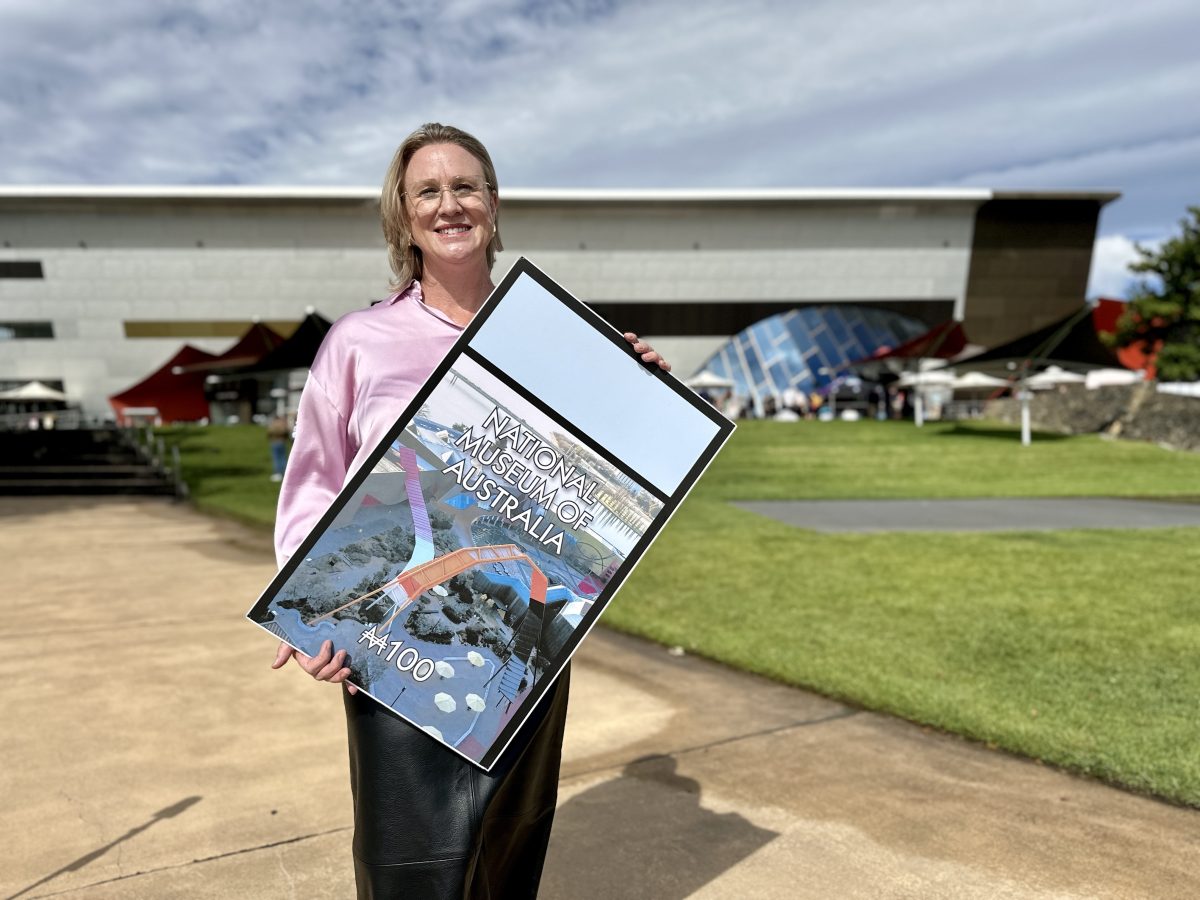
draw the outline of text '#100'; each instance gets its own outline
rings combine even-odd
[[[368,642],[379,656],[385,656],[386,661],[394,663],[400,672],[410,672],[413,679],[421,683],[430,678],[436,668],[434,662],[427,658],[422,658],[414,647],[404,648],[404,640],[388,641],[388,636],[377,635],[374,625],[359,636],[358,643]]]

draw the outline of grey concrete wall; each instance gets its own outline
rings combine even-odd
[[[1160,443],[1177,449],[1200,450],[1200,398],[1158,393],[1153,382],[1127,386],[1111,386],[1088,391],[1081,386],[1068,386],[1057,390],[1037,392],[1030,403],[1031,420],[1035,429],[1071,434],[1103,432],[1111,436]],[[1019,425],[1019,402],[1011,397],[989,402],[985,408],[985,417]]]
[[[964,296],[975,204],[810,204],[796,205],[626,205],[502,208],[502,226],[507,248],[514,253],[524,253],[582,297],[602,302],[657,300],[673,302],[726,302],[730,300],[776,300],[814,302],[956,298]]]
[[[203,337],[125,338],[124,322],[133,320],[197,320],[202,321],[299,320],[308,306],[335,317],[385,294],[388,272],[373,206],[279,204],[271,207],[113,203],[44,205],[31,209],[0,208],[1,258],[41,260],[45,279],[0,279],[0,320],[32,319],[53,321],[55,340],[0,341],[0,377],[6,379],[60,379],[91,415],[109,414],[106,397],[134,383],[174,354],[184,340],[214,353],[226,349],[234,339]]]
[[[389,275],[374,202],[367,200],[86,200],[5,198],[0,204],[0,260],[41,260],[45,280],[0,279],[0,320],[52,320],[57,339],[0,341],[0,379],[60,379],[92,414],[107,414],[106,396],[127,387],[173,354],[184,338],[124,338],[126,320],[298,320],[309,305],[331,319],[385,295]],[[583,299],[602,302],[617,327],[638,327],[621,316],[618,304],[680,305],[680,309],[742,301],[780,303],[783,307],[828,302],[914,305],[938,300],[942,309],[963,308],[977,201],[635,202],[502,201],[501,226],[507,249],[498,262],[497,276],[519,255],[526,255]],[[683,335],[648,333],[685,376],[729,336],[699,327]],[[232,339],[186,338],[202,348],[217,352],[232,344]]]
[[[593,204],[501,207],[501,221],[506,250],[498,260],[497,273],[523,254],[582,299],[604,305],[603,314],[619,329],[641,331],[672,363],[677,373],[687,375],[705,362],[732,335],[770,313],[810,303],[844,302],[899,307],[906,301],[938,301],[943,318],[964,298],[975,203],[947,204],[827,203],[759,205]],[[731,320],[717,311],[734,300],[749,313]],[[683,334],[660,327],[662,319],[674,320]],[[778,309],[750,311],[751,304],[778,303]]]

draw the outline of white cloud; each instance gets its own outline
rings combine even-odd
[[[1127,266],[1139,258],[1134,246],[1134,242],[1122,235],[1112,235],[1099,238],[1094,245],[1091,270],[1089,274],[1087,296],[1094,297],[1125,298],[1127,289],[1133,277]]]
[[[1129,272],[1129,265],[1142,259],[1137,250],[1137,245],[1154,251],[1165,241],[1165,236],[1136,242],[1125,235],[1116,234],[1102,237],[1095,242],[1087,292],[1088,298],[1101,297],[1126,299],[1137,282],[1144,280],[1155,281],[1157,276]]]

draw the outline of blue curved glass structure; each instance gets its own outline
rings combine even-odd
[[[827,304],[799,308],[761,320],[735,336],[700,368],[734,381],[734,392],[750,400],[760,411],[765,397],[781,395],[788,388],[810,392],[826,385],[844,371],[846,364],[869,356],[882,347],[894,347],[927,331],[929,327],[916,318],[879,309],[837,304]]]

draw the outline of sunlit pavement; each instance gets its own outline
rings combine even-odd
[[[265,537],[163,500],[0,499],[0,549],[7,564],[0,742],[0,897],[193,898],[351,897],[350,811],[340,699],[336,689],[310,683],[296,668],[271,672],[273,640],[241,618],[274,571]],[[1200,816],[947,737],[599,629],[587,640],[573,667],[571,713],[558,812],[542,893],[543,898],[956,898],[1192,898],[1200,865]]]

